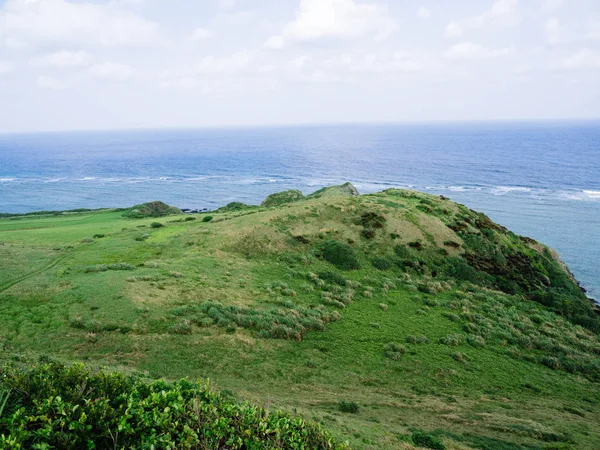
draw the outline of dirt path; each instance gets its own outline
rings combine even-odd
[[[29,273],[13,280],[11,280],[5,283],[0,285],[0,293],[1,293],[9,289],[15,285],[30,278],[40,274],[55,267],[57,264],[69,256],[71,256],[67,254],[56,259],[47,265],[35,271]]]

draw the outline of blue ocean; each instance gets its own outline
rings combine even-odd
[[[308,193],[324,186],[350,181],[363,193],[399,187],[441,194],[482,212],[519,234],[533,237],[556,249],[592,297],[600,298],[600,122],[497,123],[312,126],[223,129],[121,131],[0,135],[0,212],[20,213],[41,210],[59,210],[79,208],[122,207],[157,199],[184,208],[216,208],[234,200],[258,205],[269,193],[292,188]]]

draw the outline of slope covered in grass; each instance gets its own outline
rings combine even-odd
[[[150,226],[156,219],[123,220],[114,212],[90,213],[79,218],[24,218],[18,221],[0,220],[1,253],[15,263],[0,265],[0,324],[3,359],[25,367],[39,360],[83,361],[91,368],[103,366],[148,378],[210,378],[218,388],[271,409],[281,409],[322,424],[341,441],[349,440],[353,448],[407,448],[433,441],[454,449],[600,449],[600,346],[597,311],[551,249],[510,232],[479,213],[440,197],[394,189],[371,195],[324,195],[266,208],[232,208],[213,213],[210,223],[178,216],[160,219],[163,227]]]

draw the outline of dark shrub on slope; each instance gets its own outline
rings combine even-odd
[[[353,249],[349,245],[333,240],[327,240],[322,247],[322,255],[324,259],[342,270],[359,270],[361,266]]]

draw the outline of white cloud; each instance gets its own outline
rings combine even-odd
[[[50,42],[88,42],[106,45],[133,45],[146,44],[157,41],[159,37],[158,25],[142,18],[130,12],[120,9],[118,5],[112,4],[74,3],[63,0],[7,0],[0,10],[0,33],[11,39],[15,39],[24,42],[38,42],[46,44]]]
[[[8,74],[14,70],[15,64],[9,61],[4,61],[0,60],[0,75]]]
[[[559,64],[559,68],[569,70],[594,69],[600,69],[600,52],[591,50],[586,48],[566,58]]]
[[[354,38],[372,34],[376,40],[383,40],[391,34],[396,27],[395,21],[390,18],[385,7],[372,3],[358,3],[353,0],[301,0],[296,19],[285,26],[282,33],[283,37],[300,41],[307,41],[325,38]]]
[[[297,57],[293,59],[290,63],[291,67],[296,70],[300,70],[304,68],[306,64],[309,59],[309,57],[305,55],[299,57]]]
[[[544,0],[543,3],[543,8],[546,9],[555,9],[559,8],[563,4],[562,0]]]
[[[88,65],[92,58],[86,51],[76,51],[76,52],[64,50],[60,50],[60,51],[49,53],[40,57],[35,58],[31,60],[31,64],[42,66],[65,67],[79,67]]]
[[[517,11],[517,5],[519,0],[495,0],[489,9],[478,15],[460,20],[451,21],[446,28],[445,37],[460,37],[469,29],[477,29],[490,25],[498,27],[514,26],[520,23],[521,18]]]
[[[225,9],[233,9],[236,5],[236,0],[217,0],[217,3],[220,8]]]
[[[273,50],[280,50],[284,48],[285,46],[285,39],[281,36],[272,36],[265,42],[264,46],[266,49]]]
[[[514,53],[513,48],[494,49],[490,49],[478,44],[470,42],[462,42],[464,43],[457,44],[448,49],[444,54],[445,58],[452,60],[457,60],[470,61],[506,56]]]
[[[445,35],[447,37],[458,37],[463,35],[465,30],[463,26],[457,22],[453,21],[448,24],[446,28]]]
[[[550,44],[555,44],[559,42],[560,34],[560,24],[558,18],[551,18],[546,21],[545,26],[545,30],[547,39]]]
[[[234,75],[243,72],[247,72],[252,61],[253,63],[254,55],[247,51],[242,51],[229,56],[221,57],[209,56],[202,58],[196,66],[196,72],[200,74],[205,74],[220,75],[224,74],[229,75]]]
[[[425,7],[420,7],[417,14],[419,18],[421,18],[426,19],[431,17],[432,15],[432,11],[429,9]]]
[[[19,50],[24,48],[28,46],[26,44],[20,40],[12,37],[6,37],[4,41],[5,46],[9,49],[14,50]]]
[[[36,82],[37,86],[41,88],[55,90],[62,90],[67,89],[69,85],[65,82],[46,75],[38,75]]]
[[[191,33],[190,38],[193,41],[199,41],[207,39],[213,36],[213,32],[210,30],[205,28],[199,27],[198,27]]]
[[[130,78],[133,73],[133,69],[129,66],[125,64],[110,62],[105,62],[105,63],[94,65],[90,68],[90,73],[94,78],[104,79],[112,81],[124,81]]]

